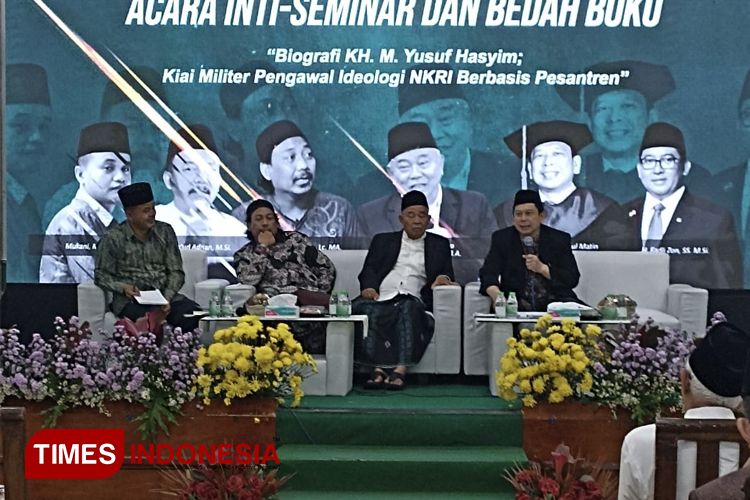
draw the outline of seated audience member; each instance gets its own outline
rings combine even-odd
[[[581,169],[581,159],[579,151],[594,141],[587,125],[563,121],[534,123],[516,131],[503,139],[509,148],[520,158],[526,157],[529,176],[537,187],[544,206],[545,225],[570,234],[574,247],[583,250],[639,250],[635,245],[630,244],[631,239],[628,234],[628,221],[624,210],[612,199],[594,190],[577,187],[575,180]],[[500,227],[513,226],[513,198],[494,209]]]
[[[358,248],[361,232],[355,211],[349,202],[340,196],[318,191],[313,188],[316,178],[317,162],[306,137],[296,124],[287,120],[274,122],[259,134],[256,143],[257,154],[260,160],[261,186],[271,194],[267,198],[276,212],[290,223],[295,230],[303,233],[311,238],[320,239],[325,238],[328,242],[338,244],[345,248]],[[244,202],[231,213],[241,221],[250,202]]]
[[[544,206],[538,192],[531,190],[519,190],[514,197],[513,217],[514,225],[493,233],[490,250],[479,273],[481,282],[480,291],[495,301],[500,292],[507,296],[510,292],[515,292],[521,311],[546,311],[548,303],[556,301],[578,300],[573,290],[578,284],[580,276],[577,264],[572,252],[570,235],[543,224],[545,217]]]
[[[267,304],[269,296],[282,293],[298,295],[298,302],[303,305],[328,304],[328,295],[332,290],[335,278],[335,269],[330,259],[316,248],[305,235],[297,232],[285,232],[280,230],[277,217],[272,204],[266,200],[255,200],[247,207],[247,236],[250,242],[234,254],[234,265],[240,283],[255,286],[257,293],[247,301],[246,306]],[[314,325],[294,322],[292,331],[307,353],[320,355],[325,349],[325,329]]]
[[[685,179],[692,170],[692,164],[687,158],[683,134],[678,128],[666,123],[656,123],[647,127],[640,150],[641,154],[637,167],[637,172],[646,194],[624,206],[631,221],[631,232],[635,241],[641,243],[644,251],[661,251],[670,254],[670,281],[707,289],[726,288],[741,288],[743,279],[741,251],[733,217],[730,211],[704,198],[694,196],[690,187],[685,185]]]
[[[375,367],[366,384],[366,388],[403,389],[407,365],[417,364],[421,359],[432,337],[435,320],[426,312],[432,309],[432,290],[437,286],[453,284],[453,271],[449,241],[445,237],[425,232],[430,219],[427,199],[422,192],[412,191],[405,194],[401,201],[402,209],[398,219],[402,226],[402,231],[377,234],[372,241],[362,270],[359,276],[361,295],[353,301],[353,313],[365,314],[369,317],[368,337],[362,339],[358,362]]]
[[[117,193],[123,187],[131,183],[130,151],[127,130],[124,125],[114,122],[104,122],[91,125],[83,129],[79,134],[78,155],[74,171],[79,187],[69,204],[56,214],[47,228],[39,277],[39,283],[83,283],[93,281],[95,269],[95,246],[103,235],[118,224],[112,214],[119,201]]]
[[[428,209],[431,222],[426,231],[450,238],[455,247],[453,253],[456,258],[456,279],[462,283],[475,281],[482,259],[488,248],[488,237],[497,227],[497,222],[484,195],[473,191],[463,191],[441,185],[445,160],[427,124],[420,122],[406,122],[393,127],[388,134],[388,173],[404,191],[416,190],[424,193],[428,202]],[[379,233],[401,230],[397,217],[401,210],[401,196],[397,191],[363,205],[357,210],[361,226],[367,238]]]
[[[126,214],[126,221],[118,225],[102,238],[96,253],[95,284],[113,294],[111,309],[119,317],[125,317],[135,321],[153,310],[159,320],[165,317],[168,323],[187,331],[191,331],[198,327],[198,318],[184,316],[201,309],[198,304],[178,293],[184,284],[185,278],[182,259],[174,230],[167,224],[155,220],[155,205],[150,185],[146,183],[136,183],[119,190],[118,194]],[[138,304],[135,300],[142,290],[159,290],[170,303],[159,307]]]
[[[183,151],[174,142],[170,142],[167,154],[166,167],[163,176],[164,182],[174,196],[172,203],[156,206],[156,219],[171,225],[181,243],[192,244],[200,244],[214,249],[208,258],[209,268],[209,278],[223,278],[234,280],[234,269],[231,265],[231,252],[222,251],[221,248],[237,249],[245,242],[245,225],[230,215],[221,212],[215,208],[214,202],[219,194],[222,181],[220,170],[220,162],[212,131],[202,124],[194,124],[179,131],[180,136],[191,146],[189,150]]]
[[[738,470],[720,477],[698,488],[690,493],[689,500],[745,500],[746,492],[750,493],[750,463],[746,463]],[[750,445],[750,422],[746,416],[750,416],[750,358],[746,361],[742,391],[742,409],[745,416],[737,419],[737,428],[743,439]]]
[[[706,336],[691,354],[680,374],[683,405],[686,411],[683,418],[714,419],[734,419],[734,411],[740,410],[744,367],[750,348],[750,336],[727,323],[719,323],[710,329]],[[627,434],[622,445],[619,482],[618,500],[654,500],[656,425],[651,424],[636,428]],[[696,460],[696,443],[680,443],[678,447],[677,480],[677,500],[687,500],[690,491],[695,488]],[[721,443],[719,473],[724,475],[738,468],[739,449],[736,443]]]

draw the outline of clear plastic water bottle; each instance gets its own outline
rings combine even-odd
[[[337,314],[337,308],[338,298],[337,291],[334,290],[331,295],[329,302],[329,315],[332,316],[336,316]]]
[[[506,302],[505,297],[503,292],[500,292],[497,297],[494,304],[495,308],[495,313],[496,317],[501,318],[506,318]]]
[[[337,316],[346,317],[351,316],[351,303],[347,292],[341,291],[343,292],[339,292],[337,306]]]
[[[225,291],[220,311],[221,312],[221,316],[226,317],[230,317],[234,315],[233,306],[231,295],[228,291]]]
[[[515,292],[510,292],[506,304],[506,309],[505,307],[507,317],[516,317],[518,314],[518,301],[516,297]]]
[[[213,291],[209,304],[209,315],[213,317],[219,316],[221,312],[220,309],[220,305],[219,296],[217,291]]]

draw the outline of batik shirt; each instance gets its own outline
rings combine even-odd
[[[277,293],[293,293],[299,289],[330,293],[335,279],[335,268],[329,258],[321,252],[302,234],[295,232],[280,232],[276,233],[276,243],[266,246],[252,241],[234,254],[234,265],[240,283],[255,286],[258,291]]]
[[[170,225],[162,222],[156,221],[145,242],[138,239],[127,222],[121,223],[101,239],[96,255],[95,283],[100,287],[113,293],[112,310],[117,316],[130,300],[124,295],[123,288],[127,285],[132,285],[141,290],[160,290],[167,300],[171,300],[183,286],[185,280],[182,259],[175,234]]]

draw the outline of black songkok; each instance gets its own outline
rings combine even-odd
[[[118,192],[119,197],[124,208],[127,208],[144,204],[153,201],[154,199],[150,184],[143,182],[138,182],[122,188]]]
[[[287,120],[281,120],[270,125],[258,135],[256,142],[256,150],[258,157],[262,163],[271,164],[272,152],[277,146],[286,140],[293,137],[301,137],[306,140],[305,136],[299,128],[294,122]]]
[[[640,150],[640,154],[646,149],[654,147],[674,147],[679,153],[682,161],[686,161],[686,149],[683,134],[677,127],[666,123],[660,122],[652,124],[646,129]]]
[[[6,104],[39,104],[50,106],[50,96],[46,71],[40,66],[33,64],[9,64],[6,68]]]
[[[213,134],[207,126],[200,124],[193,124],[188,126],[189,130],[185,129],[179,130],[179,135],[194,149],[203,149],[213,151],[218,157],[218,152]],[[179,146],[173,142],[170,142],[166,163],[168,167],[171,164],[173,159],[181,150]],[[194,138],[190,134],[189,129],[203,144],[202,145]]]
[[[82,129],[79,135],[78,150],[77,154],[78,158],[91,153],[102,152],[106,152],[130,154],[129,140],[127,128],[123,124],[116,122],[103,122],[93,124]]]
[[[406,122],[395,126],[388,132],[388,161],[403,153],[417,149],[426,148],[431,148],[438,149],[437,145],[427,124],[422,122]]]
[[[423,192],[418,191],[414,190],[408,192],[403,195],[401,203],[401,212],[412,206],[423,206],[429,209],[429,206],[426,197]]]
[[[411,73],[415,71],[454,70],[449,64],[423,64],[407,69],[406,74],[406,83],[398,86],[398,109],[400,117],[409,110],[424,103],[430,102],[441,99],[466,99],[459,85],[455,83],[430,85],[428,84],[409,84]]]
[[[538,191],[532,190],[519,190],[515,195],[513,206],[514,208],[519,205],[530,203],[534,204],[537,208],[540,213],[544,211],[544,206],[539,195]]]
[[[745,378],[745,368],[747,359],[750,352],[750,336],[746,333],[730,323],[724,322],[712,327],[690,356],[689,361],[690,369],[700,382],[708,389],[719,396],[728,397],[736,397],[743,394],[743,382]]]

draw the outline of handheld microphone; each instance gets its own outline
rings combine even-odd
[[[524,254],[534,254],[534,241],[532,237],[530,236],[525,236],[522,240],[524,247]]]

